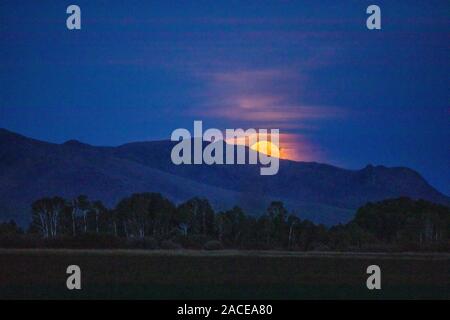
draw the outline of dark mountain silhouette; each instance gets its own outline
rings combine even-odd
[[[48,143],[28,138],[0,128],[0,220],[14,219],[23,224],[29,221],[30,204],[39,197],[58,195],[69,198],[83,193],[93,199],[100,200],[109,206],[114,206],[119,199],[134,192],[154,191],[160,192],[177,203],[195,196],[207,197],[217,211],[238,204],[250,213],[260,214],[270,200],[282,200],[288,208],[303,217],[328,225],[347,221],[352,218],[357,208],[368,202],[403,196],[449,205],[450,199],[429,185],[417,172],[404,167],[390,168],[382,166],[368,166],[360,170],[347,170],[320,163],[281,160],[279,173],[274,176],[259,176],[259,165],[173,165],[170,159],[170,153],[174,143],[169,141],[136,142],[114,147],[96,147],[74,140],[61,144]]]

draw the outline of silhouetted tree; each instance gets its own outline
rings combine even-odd
[[[66,203],[64,199],[59,197],[54,197],[52,198],[43,198],[34,202],[32,205],[32,222],[37,228],[43,236],[47,238],[51,237],[55,237],[60,229],[60,219],[64,212],[67,208]]]
[[[408,198],[399,198],[397,199],[391,199],[375,203],[369,203],[359,209],[353,221],[365,231],[374,235],[376,239],[384,243],[393,244],[401,244],[416,243],[420,244],[444,242],[449,240],[450,232],[450,208],[445,206],[434,204],[423,200],[415,201]]]
[[[185,234],[190,233],[194,233],[204,235],[210,235],[214,234],[214,212],[208,200],[199,198],[196,197],[185,202],[178,207],[178,215],[180,223],[183,226],[182,229],[185,229]]]
[[[11,235],[15,235],[22,234],[23,232],[23,230],[18,226],[14,220],[10,220],[9,222],[4,222],[0,223],[0,236]]]
[[[78,225],[81,225],[81,229],[83,232],[87,232],[87,215],[91,208],[91,204],[87,196],[83,195],[79,195],[79,196],[71,201],[71,206],[72,228],[72,234],[75,236],[77,233]]]
[[[163,237],[168,234],[174,225],[175,221],[175,206],[168,200],[158,193],[138,193],[120,201],[116,208],[119,220],[122,222],[126,236],[133,236],[143,238],[147,235]]]
[[[219,240],[225,244],[231,246],[238,246],[241,244],[243,236],[245,232],[246,217],[244,213],[241,208],[236,206],[229,211],[222,212],[217,215],[216,222],[217,229],[218,235]]]
[[[237,207],[216,214],[207,199],[195,197],[177,206],[158,193],[136,193],[121,200],[113,210],[108,209],[99,201],[92,202],[84,195],[68,201],[60,197],[42,198],[32,203],[32,223],[28,232],[37,232],[46,238],[52,238],[62,235],[69,235],[93,240],[103,238],[120,240],[115,237],[139,238],[138,241],[129,241],[125,243],[154,243],[171,248],[180,247],[179,241],[188,247],[203,247],[208,242],[208,248],[245,248],[268,249],[309,250],[362,250],[400,248],[434,248],[450,250],[450,208],[421,200],[416,201],[406,198],[391,199],[364,205],[358,210],[354,219],[346,224],[340,224],[328,228],[300,218],[294,214],[289,214],[281,201],[275,201],[270,204],[264,214],[258,217],[246,214],[241,208]],[[20,229],[12,222],[0,223],[0,240],[16,236],[20,233]],[[150,242],[140,240],[149,237]]]

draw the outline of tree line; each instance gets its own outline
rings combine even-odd
[[[368,251],[377,250],[441,250],[450,251],[450,208],[421,200],[416,201],[406,198],[391,199],[375,203],[369,203],[358,209],[355,216],[350,222],[330,227],[314,223],[288,211],[281,201],[272,201],[262,216],[247,215],[238,205],[226,211],[215,212],[208,200],[196,197],[177,205],[159,193],[136,193],[119,201],[115,208],[109,209],[99,201],[92,201],[85,196],[79,196],[70,200],[59,197],[48,197],[36,200],[31,206],[32,219],[28,229],[25,233],[14,222],[0,223],[0,246],[27,246],[32,238],[36,246],[91,247],[161,248],[174,249],[184,248],[207,249],[218,249],[227,248],[242,249],[313,250],[335,251],[340,250]]]

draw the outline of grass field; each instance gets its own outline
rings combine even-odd
[[[20,250],[0,249],[0,299],[56,299],[119,299],[123,298],[132,299],[344,299],[348,298],[361,299],[420,299],[450,299],[450,254],[408,254],[302,253],[266,251],[217,251],[213,252],[197,251],[83,250],[48,250],[40,249]],[[82,271],[82,290],[69,291],[66,287],[66,267],[72,264],[79,265]],[[382,290],[371,290],[366,289],[366,267],[372,264],[380,265],[382,273]]]

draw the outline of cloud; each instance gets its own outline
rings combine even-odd
[[[334,107],[307,105],[299,104],[302,78],[290,71],[270,69],[268,70],[256,70],[234,71],[202,74],[207,84],[206,89],[200,96],[204,100],[200,107],[193,110],[194,114],[210,117],[218,117],[233,120],[244,120],[255,124],[272,121],[281,125],[286,124],[291,129],[297,122],[300,128],[303,120],[328,118],[340,115],[340,110]]]
[[[280,144],[284,158],[309,161],[321,156],[320,150],[309,142],[302,130],[316,128],[319,121],[342,116],[342,110],[335,107],[303,104],[301,100],[302,85],[307,80],[297,72],[284,69],[249,69],[201,73],[197,75],[205,85],[197,95],[199,104],[188,112],[200,119],[208,118],[226,121],[229,128],[241,127],[246,128],[252,128],[281,129]]]

